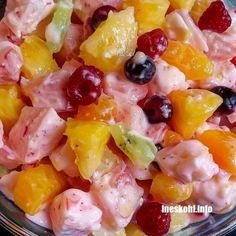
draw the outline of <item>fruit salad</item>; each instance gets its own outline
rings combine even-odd
[[[236,207],[236,7],[222,0],[28,0],[7,0],[4,15],[0,22],[0,191],[22,211],[29,220],[52,231],[57,236],[159,236],[176,233],[189,225],[191,235],[191,223],[206,219],[210,214],[167,212],[162,207],[212,206],[212,213],[219,214],[225,213]]]

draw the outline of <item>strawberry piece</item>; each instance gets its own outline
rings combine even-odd
[[[170,223],[171,219],[170,217],[170,213],[164,213],[161,211],[162,207],[162,205],[156,202],[147,201],[141,206],[137,212],[136,217],[137,223],[140,227],[144,233],[150,236],[160,236],[167,233],[170,227]]]
[[[202,15],[199,20],[198,25],[201,30],[209,30],[214,32],[221,33],[225,32],[230,26],[232,21],[231,17],[225,7],[223,2],[219,0],[212,2],[210,5]]]

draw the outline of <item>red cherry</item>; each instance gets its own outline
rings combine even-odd
[[[170,217],[170,213],[163,213],[162,210],[162,205],[156,202],[148,201],[141,206],[137,212],[136,217],[137,223],[143,231],[143,232],[149,236],[159,236],[163,235],[167,233],[170,227],[170,223],[171,219]]]
[[[231,17],[228,12],[223,2],[219,0],[212,2],[209,7],[208,7],[200,18],[198,24],[199,28],[202,30],[210,30],[218,33],[222,33],[226,31],[230,26],[232,21]]]
[[[139,37],[137,43],[137,47],[138,51],[141,51],[152,58],[154,58],[157,56],[161,56],[164,52],[166,49],[168,45],[168,40],[166,36],[162,30],[160,29],[156,29],[149,32],[145,33]]]
[[[101,87],[103,76],[103,72],[102,72],[98,69],[92,66],[87,66],[83,65],[74,72],[71,76],[68,83],[67,88],[67,94],[69,98],[69,99],[73,104],[82,105],[88,105],[95,102],[100,97],[101,93],[102,85]]]

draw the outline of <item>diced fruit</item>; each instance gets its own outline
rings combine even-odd
[[[196,23],[198,23],[200,17],[203,13],[209,6],[214,0],[195,0],[195,2],[192,8],[190,13]]]
[[[1,85],[0,88],[0,120],[2,121],[5,133],[7,134],[18,119],[22,108],[23,108],[24,104],[20,96],[19,88],[15,85]]]
[[[40,165],[37,167],[28,169],[21,172],[20,173],[17,179],[17,181],[13,191],[15,204],[25,212],[31,215],[33,215],[38,212],[41,206],[48,201],[53,199],[57,195],[61,192],[65,190],[67,186],[64,175],[58,172],[50,165]]]
[[[118,71],[122,70],[124,64],[126,60],[134,54],[136,48],[137,34],[137,24],[134,17],[134,9],[131,7],[117,13],[110,13],[107,20],[99,26],[96,30],[88,39],[84,41],[80,48],[80,57],[84,60],[86,64],[93,65],[105,72],[111,72]]]
[[[169,121],[171,118],[173,109],[170,100],[166,97],[165,96],[153,95],[153,96],[148,98],[145,102],[143,108],[144,111],[150,123],[154,123],[165,122]]]
[[[57,70],[59,68],[58,67],[52,56],[52,55],[49,49],[44,41],[38,37],[34,35],[30,36],[27,36],[24,41],[20,46],[23,58],[24,63],[23,64],[22,71],[24,76],[28,78],[32,78],[42,76],[46,74]]]
[[[93,30],[95,31],[101,23],[107,19],[108,17],[108,15],[110,11],[115,12],[117,12],[116,8],[112,6],[108,5],[103,5],[105,6],[102,6],[95,10],[95,12],[94,12],[90,23]]]
[[[125,232],[126,230],[126,236],[146,236],[146,234],[138,227],[139,226],[133,223],[131,223],[126,227]]]
[[[177,67],[186,75],[188,79],[193,80],[202,80],[207,78],[212,75],[213,71],[213,67],[214,68],[212,63],[207,57],[204,53],[192,47],[191,45],[183,43],[179,41],[175,41],[169,40],[168,46],[162,57],[162,58],[170,64]]]
[[[67,30],[68,27],[71,22],[71,17],[73,9],[73,1],[71,0],[58,0],[56,6],[53,17],[51,22],[47,27],[45,33],[47,44],[50,49],[53,53],[59,52],[63,44],[63,43]]]
[[[231,17],[226,8],[223,2],[224,1],[218,0],[213,2],[210,5],[204,12],[200,18],[198,22],[198,25],[201,30],[209,30],[214,32],[221,33],[225,32],[230,26],[232,21]]]
[[[223,86],[216,86],[218,87],[214,87],[211,91],[216,94],[222,97],[223,101],[223,102],[219,108],[218,107],[217,111],[221,112],[225,113],[223,112],[229,113],[233,112],[236,106],[236,93],[233,89]]]
[[[172,118],[170,122],[174,130],[180,134],[183,138],[188,139],[192,137],[194,133],[208,118],[212,116],[216,109],[221,105],[223,101],[221,97],[207,90],[199,89],[189,89],[182,91],[174,91],[168,95],[168,97],[172,103],[173,109],[173,113]]]
[[[197,0],[169,0],[170,2],[171,8],[176,9],[185,9],[189,11],[191,10],[194,4],[194,2]]]
[[[111,127],[111,133],[114,139],[116,144],[129,158],[133,163],[133,164],[138,166],[142,168],[146,168],[155,158],[155,157],[157,150],[152,140],[144,136],[133,130],[130,130],[119,122]]]
[[[235,68],[236,66],[236,56],[232,58],[231,63],[234,64]]]
[[[170,225],[170,221],[171,221],[170,217],[170,213],[163,213],[162,210],[162,205],[156,202],[149,202],[147,201],[141,206],[137,212],[136,216],[137,224],[142,228],[143,232],[150,236],[154,236],[166,234],[168,232]]]
[[[154,59],[154,58],[162,55],[166,49],[168,44],[168,40],[166,36],[162,30],[160,29],[156,29],[149,32],[147,32],[142,35],[138,38],[137,45],[137,50],[142,52]]]
[[[141,85],[145,84],[151,81],[156,71],[156,67],[154,61],[148,56],[147,56],[142,52],[137,52],[136,54],[125,63],[125,69],[124,71],[126,76],[128,80],[134,83]]]
[[[78,105],[89,105],[94,102],[100,97],[101,93],[101,87],[103,76],[103,72],[102,72],[98,69],[92,66],[84,66],[84,65],[75,70],[75,71],[71,76],[67,85],[67,94],[71,102]]]
[[[85,179],[90,179],[100,164],[101,164],[102,156],[104,152],[105,146],[110,136],[110,126],[100,121],[82,121],[71,119],[67,123],[66,134],[68,137],[69,142],[76,155],[76,160],[75,162],[80,172],[81,176]]]
[[[165,20],[165,15],[169,7],[169,1],[167,0],[124,0],[124,9],[128,6],[134,6],[135,10],[135,18],[137,21],[139,25],[139,34],[140,34],[153,30],[157,28],[162,28],[164,24]]]
[[[228,131],[212,130],[208,130],[198,136],[197,139],[202,142],[202,143],[208,147],[210,152],[213,156],[214,161],[218,164],[220,168],[234,175],[236,174],[236,134],[233,133]]]
[[[158,173],[153,180],[151,187],[150,192],[154,198],[154,199],[160,203],[167,204],[179,203],[184,201],[188,199],[190,197],[193,188],[191,183],[185,184],[179,182],[174,178],[166,175],[162,173]]]
[[[113,119],[116,116],[117,112],[117,106],[116,102],[113,98],[103,95],[98,100],[98,102],[87,106],[79,106],[78,112],[76,116],[77,119],[82,120],[92,120],[109,121]]]
[[[171,219],[170,228],[168,232],[169,233],[173,233],[181,230],[182,228],[186,227],[189,223],[188,215],[185,213],[177,213],[173,212],[175,213],[171,213]]]
[[[163,146],[165,147],[175,145],[181,142],[183,139],[179,134],[171,130],[167,130],[164,137]]]

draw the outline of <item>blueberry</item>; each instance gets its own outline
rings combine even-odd
[[[144,104],[143,109],[147,117],[149,122],[152,123],[166,122],[170,120],[172,116],[173,110],[172,105],[170,101],[167,97],[163,96],[153,95],[155,96],[150,97],[146,100]]]
[[[159,143],[155,144],[155,145],[157,149],[157,151],[159,151],[164,148],[162,146],[160,143]]]
[[[154,61],[148,56],[141,52],[137,52],[134,56],[127,61],[125,65],[125,74],[128,79],[129,80],[134,83],[142,85],[147,83],[151,81],[156,71],[156,67]]]
[[[234,109],[236,105],[236,93],[231,89],[227,87],[223,86],[216,86],[218,87],[214,87],[211,91],[216,94],[222,97],[223,101],[223,102],[219,108],[218,107],[217,112],[225,113],[229,113],[233,112]]]

